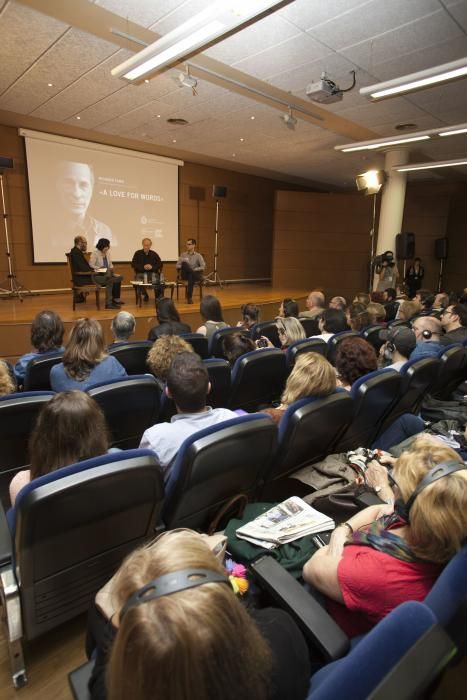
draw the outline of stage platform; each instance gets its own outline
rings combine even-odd
[[[104,302],[104,289],[101,294],[101,311],[96,309],[94,297],[89,295],[86,302],[78,305],[73,313],[71,293],[27,295],[22,302],[17,298],[0,298],[0,358],[12,361],[30,349],[30,324],[35,315],[41,310],[51,309],[57,312],[62,318],[68,331],[76,319],[85,316],[97,319],[102,322],[107,342],[112,342],[110,327],[111,320],[117,311],[103,308]],[[241,318],[240,306],[249,302],[257,304],[261,309],[261,320],[273,319],[277,315],[280,301],[287,297],[296,299],[301,309],[305,309],[305,300],[309,291],[292,287],[273,288],[269,285],[254,283],[243,284],[231,283],[221,287],[210,285],[203,288],[203,294],[213,294],[218,297],[222,305],[226,322],[235,325]],[[136,303],[133,289],[124,287],[122,291],[122,299],[126,304],[121,308],[130,312],[137,318],[135,339],[146,339],[150,328],[156,323],[154,298],[153,294],[140,308]],[[184,302],[184,291],[180,290],[180,302],[174,300],[181,317],[195,332],[202,322],[199,312],[199,291],[195,288],[192,306]],[[170,291],[166,289],[166,296],[170,296]]]

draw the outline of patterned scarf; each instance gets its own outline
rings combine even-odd
[[[371,524],[367,529],[354,532],[351,540],[348,544],[358,544],[371,547],[403,561],[412,563],[422,561],[414,555],[406,541],[402,538],[392,533],[388,528],[392,525],[397,523],[401,523],[399,516],[395,513],[388,516],[384,516]]]

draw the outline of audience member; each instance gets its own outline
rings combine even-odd
[[[412,324],[412,328],[415,334],[417,344],[410,357],[411,360],[420,359],[423,357],[437,357],[444,347],[441,341],[442,330],[441,323],[438,319],[428,316],[422,316],[415,319]]]
[[[441,342],[446,345],[457,343],[463,343],[467,338],[467,305],[461,304],[455,304],[447,307],[443,312],[441,316],[441,324],[445,334],[441,338]]]
[[[384,329],[379,332],[380,339],[385,341],[380,350],[380,356],[383,360],[383,366],[400,372],[401,367],[407,362],[416,346],[416,339],[414,331],[404,326],[396,326],[390,329]]]
[[[125,311],[121,311],[112,319],[111,326],[111,331],[115,341],[108,347],[116,347],[129,342],[130,338],[135,332],[136,322],[135,317],[130,313]]]
[[[420,304],[416,301],[408,301],[406,300],[401,303],[399,307],[398,320],[407,321],[411,321],[411,319],[420,314],[421,308]]]
[[[408,268],[405,277],[405,283],[408,289],[408,295],[410,299],[414,298],[417,292],[420,288],[424,277],[424,269],[421,263],[421,260],[418,256]]]
[[[218,330],[228,327],[228,324],[224,322],[222,308],[220,303],[217,297],[213,295],[205,295],[200,303],[200,313],[204,321],[203,325],[197,329],[197,333],[200,333],[209,339]]]
[[[224,336],[222,343],[224,356],[232,367],[237,359],[246,353],[256,350],[256,346],[252,339],[243,333],[242,332],[230,333]]]
[[[307,298],[306,303],[307,311],[299,311],[299,317],[308,318],[315,318],[320,315],[323,311],[325,307],[325,297],[322,291],[318,290],[312,290],[309,294]]]
[[[439,293],[435,295],[434,303],[432,307],[434,311],[443,310],[449,306],[449,295],[445,293]]]
[[[65,391],[54,396],[44,405],[39,414],[29,442],[30,468],[18,472],[11,481],[9,489],[11,504],[14,506],[17,495],[22,488],[31,481],[52,471],[87,459],[105,454],[109,447],[108,432],[103,412],[94,400],[82,391]]]
[[[372,291],[370,295],[370,303],[372,302],[378,304],[382,304],[384,301],[384,293],[386,290],[382,291]]]
[[[435,298],[435,295],[430,290],[426,289],[419,289],[416,294],[414,300],[420,303],[421,308],[420,315],[430,315]]]
[[[345,313],[347,323],[353,331],[360,332],[365,328],[372,324],[372,318],[368,312],[367,308],[363,303],[353,302],[347,309]]]
[[[276,324],[278,332],[279,340],[281,344],[281,349],[285,350],[293,343],[299,340],[305,339],[306,337],[304,329],[302,325],[298,319],[294,317],[283,317],[285,318],[278,317],[276,320]],[[268,340],[268,345],[272,347],[272,343]]]
[[[326,596],[326,609],[350,637],[366,632],[399,604],[407,600],[423,601],[447,562],[460,550],[467,536],[467,469],[452,449],[421,437],[395,461],[393,472],[401,505],[378,505],[367,508],[352,517],[333,531],[330,544],[318,550],[303,568],[304,580]],[[459,463],[459,471],[436,477],[436,465],[451,460]],[[427,475],[434,477],[431,483],[422,482]]]
[[[346,299],[342,296],[333,296],[329,303],[329,307],[330,309],[334,309],[342,311],[345,311],[347,307],[347,303]]]
[[[26,372],[26,368],[30,361],[40,356],[46,356],[64,350],[63,346],[64,326],[60,316],[53,311],[49,310],[44,310],[36,315],[32,322],[30,336],[31,340],[31,344],[34,350],[20,357],[15,366],[14,371],[18,383],[23,384]]]
[[[238,416],[233,411],[223,408],[214,409],[206,405],[206,397],[210,390],[210,384],[207,370],[202,361],[195,353],[181,352],[174,357],[168,373],[165,391],[168,397],[174,400],[178,414],[173,416],[170,423],[163,423],[157,424],[146,430],[141,440],[140,447],[154,450],[167,478],[171,466],[184,440],[192,434],[205,428]]]
[[[165,389],[168,374],[173,360],[176,355],[182,352],[194,352],[192,345],[183,338],[176,335],[163,335],[158,338],[149,351],[146,362],[151,373],[155,378],[162,391]]]
[[[289,298],[285,298],[280,302],[279,313],[279,318],[287,318],[292,317],[297,318],[299,314],[299,310],[298,303],[293,299]]]
[[[399,308],[399,302],[396,301],[397,294],[396,289],[392,288],[387,288],[383,293],[383,303],[385,308],[386,316],[386,321],[389,323],[395,319]]]
[[[0,397],[10,394],[16,391],[16,386],[13,378],[11,375],[10,370],[6,362],[0,360]]]
[[[322,339],[327,342],[333,335],[349,329],[344,311],[333,308],[328,309],[324,310],[319,320],[320,335],[312,336],[310,337]]]
[[[366,307],[370,303],[371,299],[369,294],[362,292],[358,292],[355,296],[352,303],[355,304],[360,304]]]
[[[261,411],[269,414],[275,422],[279,423],[288,407],[296,401],[309,397],[324,397],[334,392],[336,388],[336,374],[334,368],[321,354],[313,352],[300,353],[287,380],[285,388],[281,398],[281,404],[276,408],[268,408]]]
[[[375,268],[375,272],[378,276],[378,282],[376,291],[383,292],[388,288],[395,288],[397,285],[397,281],[399,277],[399,272],[396,264],[394,260],[394,256],[392,251],[388,250],[378,257],[378,261]]]
[[[121,283],[124,278],[120,275],[116,275],[113,270],[113,265],[110,254],[110,241],[106,238],[100,238],[97,242],[95,249],[92,251],[89,264],[94,271],[93,280],[99,284],[106,287],[106,308],[115,308],[125,303],[120,298]],[[109,286],[109,280],[111,283],[111,289]]]
[[[336,358],[336,368],[338,384],[349,391],[355,381],[367,374],[377,369],[377,357],[375,349],[365,339],[355,336],[351,336],[342,340],[337,347]]]
[[[156,300],[156,316],[159,324],[149,330],[148,339],[153,342],[164,335],[179,335],[192,332],[190,326],[182,321],[173,301],[164,297]]]
[[[260,311],[259,307],[252,303],[248,303],[241,306],[242,320],[237,323],[237,326],[242,327],[246,330],[250,330],[255,324],[259,322]]]
[[[127,376],[127,372],[115,357],[106,354],[103,333],[100,323],[94,319],[80,318],[76,323],[71,332],[70,337],[63,356],[63,362],[53,366],[50,373],[50,383],[53,391],[64,391],[76,389],[85,391],[94,384],[108,382]]]
[[[384,306],[380,303],[375,302],[371,302],[367,307],[367,311],[370,316],[371,324],[378,324],[385,323],[386,319],[386,311]]]
[[[163,533],[153,542],[132,552],[123,563],[115,576],[96,597],[96,604],[89,619],[95,621],[90,631],[97,643],[97,657],[90,684],[91,700],[117,700],[159,698],[193,698],[235,700],[240,697],[244,700],[301,700],[306,697],[311,672],[307,647],[299,629],[286,612],[272,608],[248,609],[235,595],[226,572],[201,535],[189,530],[176,530]]]

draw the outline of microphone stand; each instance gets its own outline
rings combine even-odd
[[[18,282],[16,275],[13,271],[13,259],[12,252],[10,248],[10,244],[8,226],[8,215],[6,210],[6,206],[4,188],[4,179],[3,172],[0,172],[0,186],[2,203],[2,207],[5,235],[6,253],[8,264],[8,274],[6,278],[0,282],[0,294],[3,299],[18,297],[21,303],[23,300],[23,295],[26,294],[32,295],[31,290]]]

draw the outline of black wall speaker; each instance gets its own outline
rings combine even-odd
[[[6,170],[15,168],[14,167],[14,162],[13,158],[6,157],[0,156],[0,171]]]
[[[448,256],[448,238],[440,238],[435,240],[435,255],[436,259],[441,260],[446,260]]]
[[[225,198],[227,195],[227,188],[228,187],[224,186],[213,185],[212,196],[216,198]]]
[[[404,260],[411,259],[415,257],[415,234],[410,232],[402,232],[396,235],[396,256],[397,260]]]

